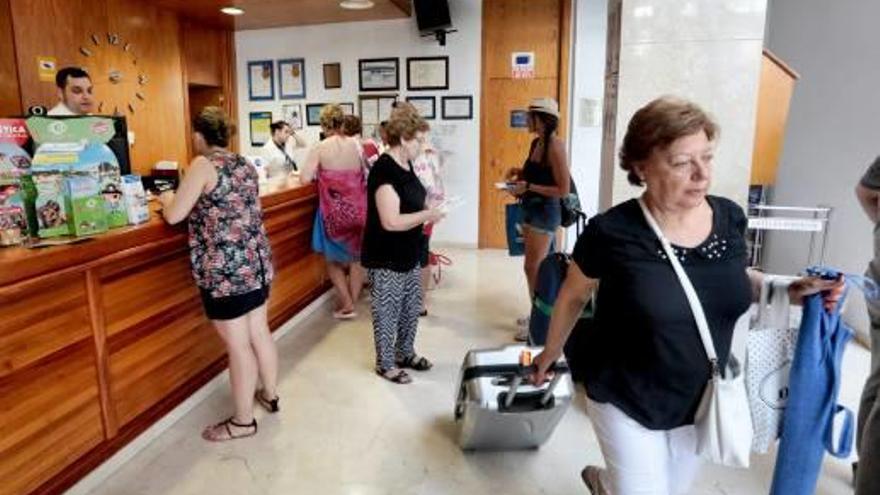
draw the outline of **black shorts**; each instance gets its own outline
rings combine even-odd
[[[263,287],[243,294],[221,297],[212,297],[209,290],[200,288],[201,296],[206,315],[211,320],[231,320],[242,316],[264,304],[269,299],[269,286]]]
[[[427,267],[429,264],[430,250],[429,246],[430,236],[425,234],[422,235],[420,250],[420,267],[423,268]]]

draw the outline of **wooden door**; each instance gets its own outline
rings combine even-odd
[[[479,233],[479,247],[484,248],[502,248],[506,246],[504,205],[513,201],[508,194],[495,188],[495,183],[504,180],[505,172],[512,167],[520,167],[526,158],[531,137],[526,129],[509,127],[511,111],[526,109],[531,98],[548,97],[564,100],[567,94],[568,25],[570,21],[570,0],[483,0],[483,50],[481,120],[480,224]],[[513,52],[533,52],[535,56],[535,77],[527,79],[512,78],[511,58]],[[563,112],[559,127],[563,130],[566,117]],[[561,112],[567,107],[565,101],[560,101]]]

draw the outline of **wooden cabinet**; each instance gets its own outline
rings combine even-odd
[[[762,63],[762,68],[759,89],[756,130],[753,152],[751,177],[750,184],[755,185],[771,185],[775,183],[784,141],[789,106],[798,74],[765,48]]]
[[[198,292],[191,278],[185,228],[168,226],[157,217],[148,224],[113,231],[81,244],[29,251],[21,247],[0,250],[0,425],[0,494],[60,493],[138,435],[226,367],[224,347],[204,314]],[[265,224],[272,246],[276,274],[269,303],[269,325],[274,330],[329,288],[322,258],[310,249],[311,228],[317,206],[316,189],[312,185],[283,190],[262,198]]]

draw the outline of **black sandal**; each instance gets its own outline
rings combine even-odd
[[[412,369],[416,371],[426,371],[431,369],[434,365],[430,361],[423,357],[414,354],[414,355],[399,361],[396,363],[398,367],[403,368],[407,368]]]
[[[255,397],[258,403],[270,413],[276,413],[280,410],[279,406],[279,402],[280,398],[276,394],[275,398],[270,400],[265,398],[262,390],[257,390]]]
[[[383,378],[394,383],[399,384],[408,384],[412,382],[412,378],[401,368],[395,368],[385,369],[377,368],[376,373]]]
[[[256,419],[253,419],[251,423],[247,424],[239,424],[234,421],[234,417],[231,417],[222,422],[206,428],[202,433],[202,438],[208,441],[215,442],[219,442],[250,437],[256,435],[258,429]],[[253,430],[247,433],[235,435],[229,426],[234,426],[238,428],[253,428]],[[225,428],[226,437],[217,434],[218,431],[222,432],[221,428]]]

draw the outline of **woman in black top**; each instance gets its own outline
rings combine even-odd
[[[413,170],[412,160],[419,154],[421,147],[419,128],[424,128],[425,122],[411,105],[399,104],[394,110],[386,125],[389,148],[373,165],[367,183],[367,220],[361,257],[362,265],[367,268],[371,284],[372,312],[376,353],[376,373],[395,383],[410,383],[412,378],[401,368],[409,368],[419,371],[430,369],[432,365],[426,358],[416,355],[414,348],[419,313],[422,307],[419,263],[424,223],[435,223],[443,217],[442,210],[425,208],[426,191]]]
[[[589,465],[581,474],[593,493],[623,495],[634,493],[670,494],[687,492],[700,463],[695,453],[694,414],[710,374],[708,360],[683,289],[655,234],[648,225],[636,200],[629,200],[593,218],[575,246],[572,263],[554,308],[545,351],[534,359],[538,369],[534,382],[542,383],[547,367],[559,357],[564,343],[576,319],[598,286],[594,329],[583,357],[590,416],[606,461],[607,471]],[[621,165],[633,185],[646,186],[642,198],[673,246],[703,305],[722,370],[728,360],[735,322],[748,308],[761,284],[761,273],[747,269],[745,232],[746,218],[741,208],[731,200],[707,195],[711,180],[713,150],[718,126],[695,104],[672,98],[661,98],[640,109],[631,120],[620,153]],[[829,303],[833,305],[840,283],[804,278],[792,285],[791,298],[796,302],[806,295],[830,289]]]
[[[561,223],[561,199],[569,194],[570,178],[566,157],[564,142],[555,134],[559,121],[558,105],[555,100],[548,98],[540,98],[532,101],[528,108],[529,130],[538,136],[531,143],[529,154],[522,168],[512,170],[508,175],[517,180],[509,191],[520,200],[523,212],[523,234],[525,247],[524,260],[524,270],[526,275],[530,301],[533,297],[540,263],[547,255],[556,232]],[[517,336],[517,340],[526,340],[528,323],[524,317],[517,322],[524,328]]]

